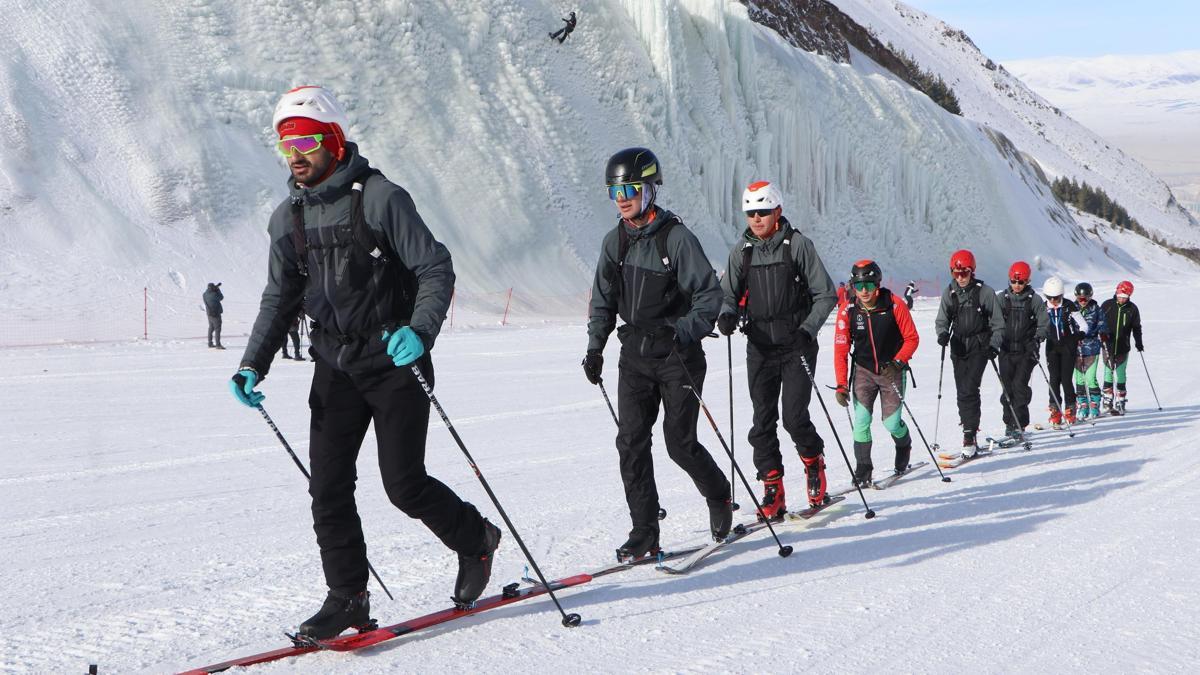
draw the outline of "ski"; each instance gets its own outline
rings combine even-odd
[[[710,542],[673,565],[659,565],[657,569],[667,574],[676,575],[686,574],[704,560],[716,552],[741,539],[766,528],[765,521],[758,520],[736,525],[724,540]],[[825,518],[813,518],[818,514],[844,500],[844,496],[832,497],[824,504],[797,512],[788,512],[785,519],[771,522],[777,525],[798,525],[803,528],[816,527],[825,524],[833,519],[840,510],[830,511],[831,517]]]
[[[500,594],[481,599],[469,608],[452,607],[400,623],[360,633],[340,636],[333,639],[310,643],[294,643],[290,646],[185,671],[185,675],[192,675],[221,672],[230,668],[264,663],[321,651],[351,651],[367,647],[414,632],[546,594],[547,588],[539,583],[521,589],[516,582],[505,586]],[[627,570],[633,567],[691,554],[700,547],[696,546],[616,564],[595,571],[562,578],[550,582],[550,587],[555,591],[585,584],[596,578]]]
[[[987,437],[986,439],[992,447],[1003,449],[1007,449],[1019,447],[1025,451],[1032,450],[1033,445],[1032,442],[1024,438],[1016,439],[1009,437],[1003,437],[998,439],[991,437]]]
[[[970,456],[964,457],[960,453],[956,454],[948,453],[939,453],[939,460],[938,465],[944,469],[952,469],[957,468],[974,460],[989,456],[993,454],[993,450],[991,446],[986,448],[977,446],[976,452]]]
[[[903,478],[918,469],[929,464],[925,460],[914,464],[909,464],[907,468],[901,472],[895,472],[881,480],[872,482],[871,487],[877,490],[884,490],[890,487]]]
[[[593,578],[615,573],[638,566],[643,566],[653,563],[660,565],[666,561],[688,556],[704,548],[704,544],[690,546],[659,552],[655,554],[648,554],[640,558],[623,562],[619,562],[611,566],[590,573]],[[525,574],[521,578],[522,582],[533,585],[541,585],[541,581],[529,576],[527,567]]]

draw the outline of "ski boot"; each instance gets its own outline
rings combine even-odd
[[[660,549],[659,544],[659,530],[657,524],[644,526],[635,526],[631,529],[628,540],[616,550],[617,560],[622,563],[636,560],[649,555],[657,555]]]
[[[1051,427],[1056,429],[1061,428],[1063,421],[1063,414],[1055,407],[1051,406],[1049,409],[1049,417],[1048,422]]]
[[[215,346],[215,349],[220,350],[224,350],[226,349],[223,345],[218,342]]]
[[[824,505],[827,501],[825,466],[823,454],[819,454],[814,457],[802,457],[805,468],[807,483],[807,494],[810,507],[818,507]]]
[[[1077,423],[1077,418],[1075,414],[1075,408],[1067,407],[1063,414],[1063,419],[1064,423],[1072,425]]]
[[[905,439],[908,439],[908,445],[897,445],[895,452],[895,457],[894,468],[896,473],[901,473],[908,470],[909,466],[911,451],[911,440],[906,434]]]
[[[470,608],[484,591],[490,578],[494,552],[498,547],[502,534],[498,527],[484,519],[484,542],[482,551],[473,555],[459,554],[459,568],[452,598],[455,605],[461,609]]]
[[[288,354],[286,352],[282,354],[282,358],[290,360],[292,357]]]
[[[301,624],[294,638],[298,642],[310,644],[336,637],[349,628],[357,628],[360,632],[375,629],[375,622],[369,618],[370,611],[369,592],[365,590],[354,594],[347,594],[337,591],[331,590],[319,611]]]
[[[852,478],[854,487],[866,488],[872,486],[872,481],[873,465],[870,464],[858,463],[855,468],[853,479]]]
[[[1101,396],[1093,393],[1090,397],[1090,413],[1093,419],[1098,419],[1100,416],[1100,410]]]
[[[766,519],[772,521],[781,521],[786,513],[785,491],[782,472],[778,470],[772,470],[762,479],[764,484],[763,498],[761,502],[762,513],[758,515],[758,520]]]
[[[1090,409],[1088,396],[1076,396],[1076,408],[1078,412],[1078,418],[1080,421],[1084,421],[1090,416]]]
[[[728,535],[732,526],[732,518],[731,499],[719,499],[717,500],[707,500],[709,510],[710,522],[710,531],[714,541],[723,541]]]
[[[1126,391],[1122,389],[1117,389],[1114,405],[1113,414],[1119,416],[1123,416],[1126,411],[1126,404],[1127,400],[1126,395]]]
[[[979,449],[976,440],[976,431],[972,430],[964,430],[961,454],[961,457],[965,459],[974,457]]]
[[[1105,386],[1102,391],[1101,402],[1101,410],[1107,414],[1113,414],[1114,406],[1114,401],[1113,388],[1110,386]]]

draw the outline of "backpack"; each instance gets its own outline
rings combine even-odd
[[[794,282],[799,286],[796,297],[801,298],[807,297],[808,293],[807,277],[800,268],[799,262],[790,254],[792,237],[798,232],[789,225],[785,231],[782,245],[787,247],[789,253],[788,257],[792,262]],[[749,290],[747,286],[754,246],[753,242],[744,242],[742,249],[742,263],[738,278],[738,288],[742,296],[739,300],[739,305],[744,306],[743,301]]]
[[[391,259],[387,253],[391,248],[382,232],[377,235],[367,224],[363,207],[363,192],[366,181],[373,175],[383,176],[382,172],[374,168],[368,168],[352,180],[351,227],[353,239],[373,260],[376,264],[387,264]],[[303,204],[299,198],[292,198],[291,211],[293,221],[292,240],[297,256],[300,276],[308,276],[307,261],[308,244],[303,214]]]

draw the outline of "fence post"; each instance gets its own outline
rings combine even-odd
[[[144,321],[143,334],[143,339],[148,341],[148,287],[144,287],[144,298],[143,317]]]
[[[508,289],[508,295],[505,309],[504,314],[502,320],[502,325],[506,325],[507,314],[508,314],[511,303],[511,300],[513,288]]]

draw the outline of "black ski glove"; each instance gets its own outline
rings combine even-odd
[[[1140,341],[1138,341],[1135,346],[1137,352],[1144,352],[1144,344]]]
[[[729,336],[737,329],[738,318],[736,314],[732,313],[721,313],[717,319],[717,328],[722,335]]]
[[[999,351],[993,346],[989,345],[987,349],[986,353],[988,360],[992,360],[996,359],[999,355]]]
[[[581,364],[589,382],[594,385],[598,384],[603,381],[601,376],[603,365],[603,358],[602,353],[598,350],[588,350]]]
[[[950,338],[950,333],[942,333],[937,336],[937,342],[941,347],[945,347],[949,344]]]
[[[796,331],[793,345],[801,351],[807,352],[812,346],[815,340],[805,329],[801,328]]]

